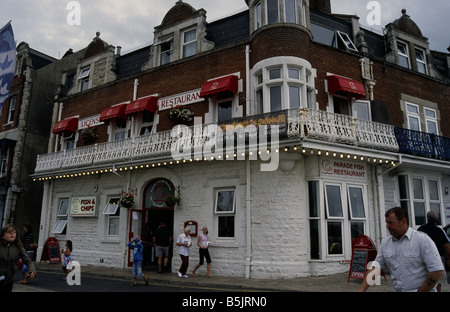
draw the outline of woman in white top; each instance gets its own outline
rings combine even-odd
[[[206,258],[207,264],[207,274],[208,278],[212,278],[210,270],[211,268],[211,259],[208,248],[209,250],[210,243],[208,237],[208,231],[207,227],[203,227],[202,232],[204,232],[200,234],[198,238],[197,245],[199,247],[200,261],[195,268],[192,273],[194,277],[196,276],[196,272],[198,268],[204,264],[204,258]]]

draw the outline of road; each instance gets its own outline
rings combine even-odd
[[[63,280],[64,273],[43,272],[39,272],[37,279],[29,279],[27,285],[18,284],[14,284],[13,292],[82,292],[86,293],[105,292],[149,292],[153,293],[176,292],[224,292],[231,291],[227,289],[199,287],[191,286],[187,287],[179,285],[166,285],[150,281],[147,287],[141,278],[136,286],[130,286],[131,280],[120,278],[115,279],[111,278],[85,277],[81,277],[81,286],[69,286],[65,280]],[[19,271],[16,275],[16,281],[20,279]]]

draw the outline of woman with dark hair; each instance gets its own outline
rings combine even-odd
[[[0,239],[0,292],[11,292],[13,287],[15,270],[19,259],[22,259],[22,262],[26,264],[31,278],[35,278],[35,269],[34,265],[23,248],[22,244],[18,236],[18,231],[14,225],[7,225],[1,230]]]

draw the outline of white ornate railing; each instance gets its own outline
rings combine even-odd
[[[311,109],[296,109],[286,111],[286,137],[291,138],[308,138],[331,142],[389,151],[398,151],[399,147],[395,135],[393,126],[354,118],[349,116]],[[154,134],[118,141],[104,143],[38,156],[35,174],[58,170],[89,167],[95,165],[101,165],[123,163],[135,161],[142,159],[151,159],[170,156],[176,143],[180,143],[180,139],[171,137],[171,130]],[[192,136],[182,143],[186,146],[199,147],[204,145],[207,138],[208,124],[197,128],[191,127]]]

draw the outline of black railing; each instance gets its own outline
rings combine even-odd
[[[395,127],[395,133],[399,146],[399,152],[406,154],[437,159],[449,161],[450,159],[450,138],[440,136],[433,134],[427,133]]]

